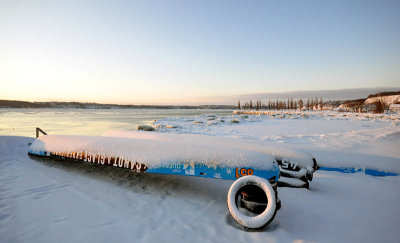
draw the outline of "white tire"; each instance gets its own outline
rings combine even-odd
[[[275,193],[270,183],[266,179],[256,176],[251,175],[242,177],[235,181],[231,186],[229,190],[227,198],[228,208],[230,213],[236,222],[247,228],[254,229],[262,228],[269,224],[274,219],[277,210],[276,203]],[[257,186],[263,190],[267,196],[268,202],[266,209],[262,213],[255,216],[249,216],[241,212],[238,207],[237,202],[238,197],[238,193],[242,187],[247,185],[253,185]]]

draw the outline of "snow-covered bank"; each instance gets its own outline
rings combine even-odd
[[[400,184],[400,177],[385,177],[379,178],[358,174],[344,174],[333,172],[316,172],[310,189],[279,188],[279,195],[282,201],[282,207],[272,224],[262,231],[247,232],[237,225],[230,216],[226,204],[226,194],[232,181],[180,176],[167,176],[137,173],[122,169],[82,163],[66,163],[49,160],[33,159],[27,156],[28,144],[34,139],[21,137],[0,137],[0,242],[107,242],[111,241],[164,242],[219,242],[223,241],[240,242],[265,242],[269,241],[286,242],[290,241],[337,242],[396,242],[400,237],[398,218],[400,214],[398,207],[400,195],[397,191]]]

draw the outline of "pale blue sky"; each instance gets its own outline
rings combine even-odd
[[[0,99],[38,100],[70,100],[138,104],[197,104],[213,102],[214,97],[225,97],[250,93],[356,88],[386,87],[400,87],[400,1],[0,1]]]

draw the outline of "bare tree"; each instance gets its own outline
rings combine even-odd
[[[301,98],[298,103],[299,103],[299,109],[303,109],[303,104],[304,106],[303,101]]]
[[[321,96],[320,98],[320,102],[319,103],[321,111],[322,109],[323,111],[323,100]]]
[[[387,107],[385,103],[380,99],[373,103],[375,106],[375,113],[383,113],[384,111]]]

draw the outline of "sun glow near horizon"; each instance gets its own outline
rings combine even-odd
[[[76,2],[50,2],[46,3],[24,2],[2,2],[0,10],[0,30],[3,36],[0,40],[0,78],[1,82],[0,99],[39,101],[73,101],[130,104],[197,104],[223,102],[225,98],[250,93],[371,87],[398,87],[400,74],[400,3],[395,1],[372,2],[300,3],[272,3],[262,2],[226,4],[219,2],[159,2],[153,5],[147,2],[123,2],[99,3],[94,1]],[[310,3],[316,10],[310,12]]]

